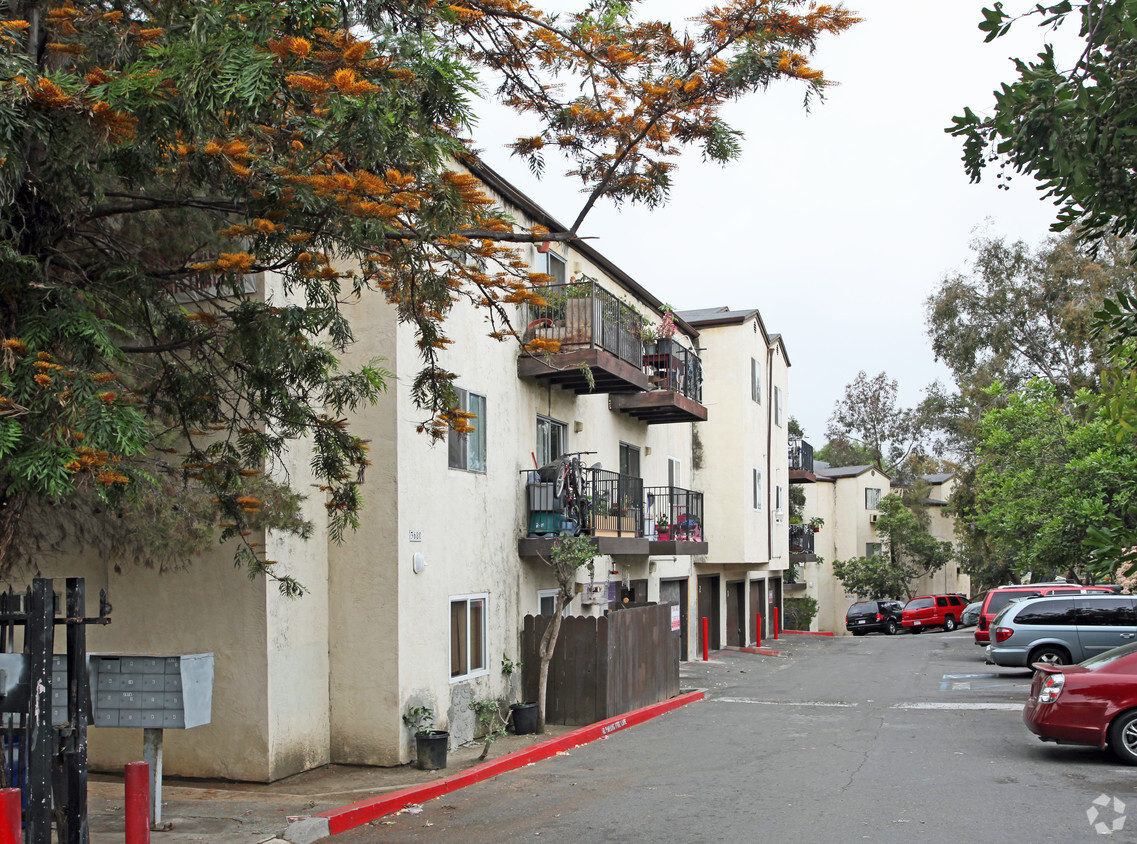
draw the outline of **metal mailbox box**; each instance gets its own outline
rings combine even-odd
[[[210,723],[214,666],[213,653],[186,655],[136,654],[92,654],[89,658],[93,711],[93,727],[130,727],[152,729],[186,729]]]

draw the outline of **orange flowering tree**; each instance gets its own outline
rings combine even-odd
[[[429,436],[465,426],[446,363],[446,320],[455,307],[486,307],[495,338],[511,339],[510,306],[541,298],[511,243],[574,239],[596,201],[661,203],[676,156],[690,144],[722,163],[738,154],[738,136],[718,115],[722,104],[781,79],[797,80],[816,95],[828,84],[807,62],[818,38],[856,23],[844,8],[797,1],[730,0],[691,19],[688,31],[632,18],[634,4],[592,0],[580,13],[555,16],[519,0],[442,4],[429,0],[372,0],[339,6],[313,0],[13,0],[0,24],[0,572],[27,558],[46,536],[37,517],[66,505],[67,519],[47,519],[147,563],[178,560],[220,537],[241,539],[239,559],[277,580],[288,595],[302,591],[249,541],[264,526],[306,534],[297,492],[267,469],[296,437],[309,438],[334,537],[356,524],[368,447],[343,423],[344,413],[377,399],[389,375],[374,365],[347,370],[340,359],[354,339],[349,304],[362,296],[381,295],[416,335],[424,366],[411,387]],[[467,157],[479,73],[495,80],[499,97],[541,128],[513,145],[540,172],[550,148],[564,155],[586,190],[581,212],[568,231],[520,230],[495,206],[461,164]]]

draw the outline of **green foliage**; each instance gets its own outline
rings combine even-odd
[[[814,598],[807,596],[787,597],[783,599],[783,628],[791,630],[809,630],[811,624],[819,610],[819,604]]]
[[[475,712],[479,728],[480,737],[483,743],[483,749],[478,761],[485,759],[493,742],[506,734],[506,721],[501,714],[502,703],[495,699],[469,701],[468,708]]]
[[[887,378],[883,372],[870,379],[862,370],[853,382],[847,385],[844,398],[838,402],[829,421],[826,436],[830,444],[839,443],[833,447],[843,461],[858,456],[868,457],[864,465],[872,465],[881,471],[893,476],[901,470],[909,454],[917,447],[920,434],[915,413],[897,406],[898,382]],[[862,465],[843,462],[837,465]]]
[[[891,564],[890,559],[879,554],[868,557],[861,556],[847,560],[835,560],[833,564],[833,572],[848,593],[864,599],[897,599],[909,596],[908,582],[904,572]]]
[[[407,727],[416,735],[429,733],[435,729],[434,713],[431,708],[419,706],[410,708],[402,717],[403,723]]]
[[[1059,208],[1056,232],[1077,225],[1085,238],[1098,239],[1108,233],[1124,236],[1137,232],[1137,159],[1133,140],[1137,130],[1137,7],[1125,0],[1095,0],[1075,3],[1067,0],[1056,4],[1036,4],[1021,17],[1036,19],[1040,28],[1047,31],[1073,18],[1084,46],[1076,60],[1059,64],[1051,45],[1044,45],[1034,60],[1015,59],[1015,78],[995,90],[995,107],[979,115],[967,107],[946,131],[963,140],[965,169],[973,181],[979,181],[989,163],[998,162],[1000,187],[1016,172],[1031,176]],[[986,10],[980,28],[988,42],[1006,34],[1017,21],[998,3]]]

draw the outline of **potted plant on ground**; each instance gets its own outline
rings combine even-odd
[[[446,769],[449,735],[448,731],[435,730],[433,710],[426,707],[412,707],[403,716],[403,723],[414,732],[416,743],[416,766],[422,770]]]
[[[533,701],[511,703],[509,708],[515,734],[520,735],[535,733],[537,729],[538,702]],[[502,672],[507,678],[510,689],[510,696],[513,697],[513,673],[521,667],[521,663],[510,660],[507,655],[503,654]]]

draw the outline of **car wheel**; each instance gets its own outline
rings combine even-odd
[[[898,626],[895,620],[891,619],[886,624],[885,631],[886,635],[895,635],[898,631]]]
[[[1124,713],[1115,718],[1108,731],[1108,742],[1111,750],[1118,759],[1128,764],[1137,764],[1137,710]]]
[[[1070,663],[1070,655],[1062,648],[1055,646],[1043,646],[1032,652],[1028,660],[1028,666],[1037,663],[1042,663],[1050,665],[1064,665]]]
[[[948,615],[945,621],[944,628],[946,632],[951,632],[955,630],[957,626],[954,617]]]

